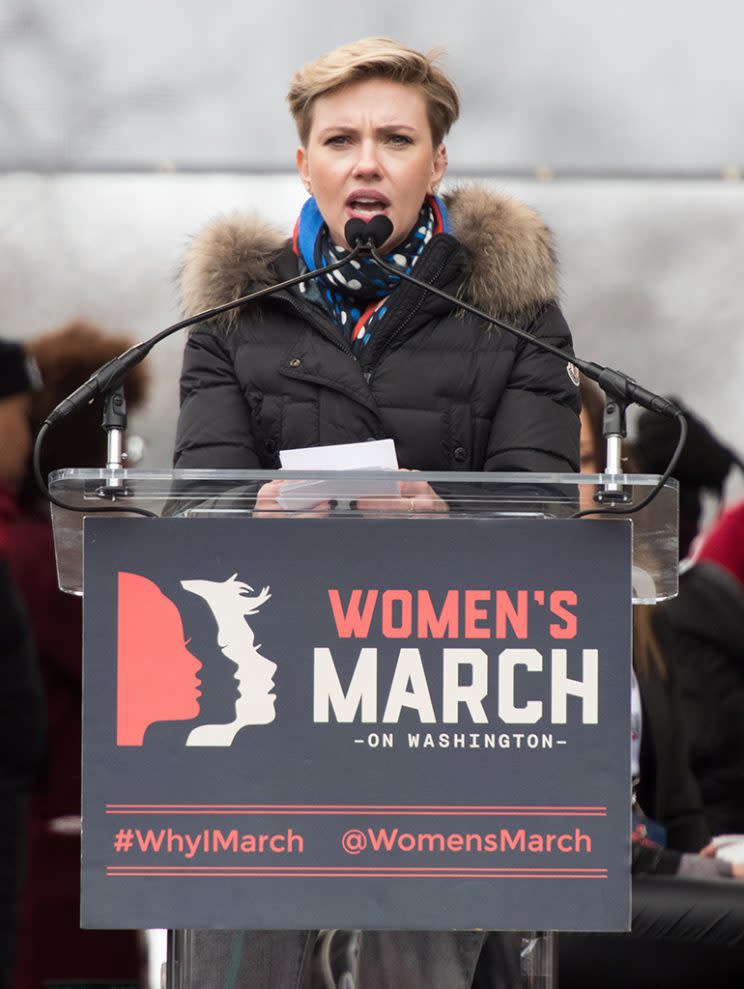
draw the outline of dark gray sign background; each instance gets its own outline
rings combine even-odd
[[[83,927],[363,928],[442,929],[446,928],[623,930],[629,919],[629,785],[630,523],[617,521],[280,519],[274,520],[87,519],[85,540]],[[374,621],[368,639],[338,639],[328,600],[328,587],[338,588],[345,602],[352,587],[426,589],[440,602],[448,589],[576,590],[580,631],[574,640],[551,639],[549,608],[531,607],[528,639],[386,640]],[[201,715],[195,721],[152,724],[141,747],[116,747],[117,571],[139,573],[154,582],[180,609],[190,650],[202,661]],[[225,580],[235,573],[257,591],[269,584],[272,597],[250,621],[262,654],[276,662],[276,721],[243,729],[228,748],[185,747],[186,736],[197,723],[232,721],[236,688],[230,666],[216,644],[214,619],[204,601],[180,588],[183,579]],[[416,712],[404,710],[398,725],[313,724],[313,647],[329,646],[345,688],[362,647],[378,646],[380,719],[400,647],[420,647],[439,724],[421,725]],[[525,674],[530,694],[517,700],[542,699],[546,713],[537,725],[503,725],[496,716],[498,654],[508,646],[537,648],[548,671],[551,647],[568,649],[569,676],[580,677],[581,648],[599,649],[599,724],[579,724],[577,698],[568,698],[568,725],[549,724],[549,674]],[[581,856],[552,853],[442,854],[437,858],[418,852],[344,854],[339,843],[345,828],[397,828],[402,832],[497,832],[502,828],[572,833],[576,827],[592,835],[592,852]],[[107,868],[145,864],[379,866],[582,867],[607,870],[606,878],[441,876],[431,877],[196,876],[112,876]],[[226,816],[105,813],[111,804],[272,805],[603,806],[603,817],[364,816]],[[121,827],[179,830],[197,835],[206,828],[273,833],[291,827],[305,837],[306,853],[299,857],[220,853],[187,860],[178,855],[114,852],[114,836]],[[442,647],[480,647],[489,655],[488,725],[441,724]],[[407,733],[548,733],[566,743],[552,748],[408,748]],[[372,732],[394,734],[392,749],[354,742]]]

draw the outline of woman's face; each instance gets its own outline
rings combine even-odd
[[[381,213],[393,222],[393,233],[382,247],[387,251],[401,241],[413,227],[426,195],[435,191],[446,170],[447,160],[444,144],[433,148],[424,95],[418,87],[380,79],[370,79],[318,98],[312,108],[312,123],[306,147],[298,148],[297,165],[301,178],[313,196],[336,244],[348,247],[343,229],[350,219],[357,217],[367,221]]]

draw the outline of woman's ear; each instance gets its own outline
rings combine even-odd
[[[304,147],[301,146],[297,148],[296,155],[296,164],[299,175],[308,193],[312,194],[307,156]]]
[[[444,144],[441,144],[435,149],[433,157],[432,174],[428,191],[432,195],[436,193],[447,169],[448,161],[446,148]]]

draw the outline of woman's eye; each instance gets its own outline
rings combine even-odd
[[[341,146],[348,142],[348,135],[336,135],[327,139],[326,142],[327,145],[336,146]]]
[[[394,145],[408,145],[412,143],[411,138],[406,135],[398,134],[394,134],[389,137],[390,142]]]

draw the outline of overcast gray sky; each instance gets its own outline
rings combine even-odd
[[[378,0],[372,11],[347,2],[293,0],[256,4],[240,0],[80,0],[68,5],[51,0],[4,0],[0,14],[0,168],[175,168],[257,170],[291,168],[295,138],[284,100],[289,78],[297,66],[342,42],[370,34],[388,34],[422,49],[441,44],[448,50],[445,64],[462,91],[464,115],[450,138],[450,160],[457,171],[529,172],[543,164],[568,173],[719,173],[725,166],[744,162],[744,89],[741,85],[740,52],[744,28],[744,5],[738,0],[713,0],[690,9],[676,0],[593,0],[538,0],[487,4],[480,0],[397,2]]]

